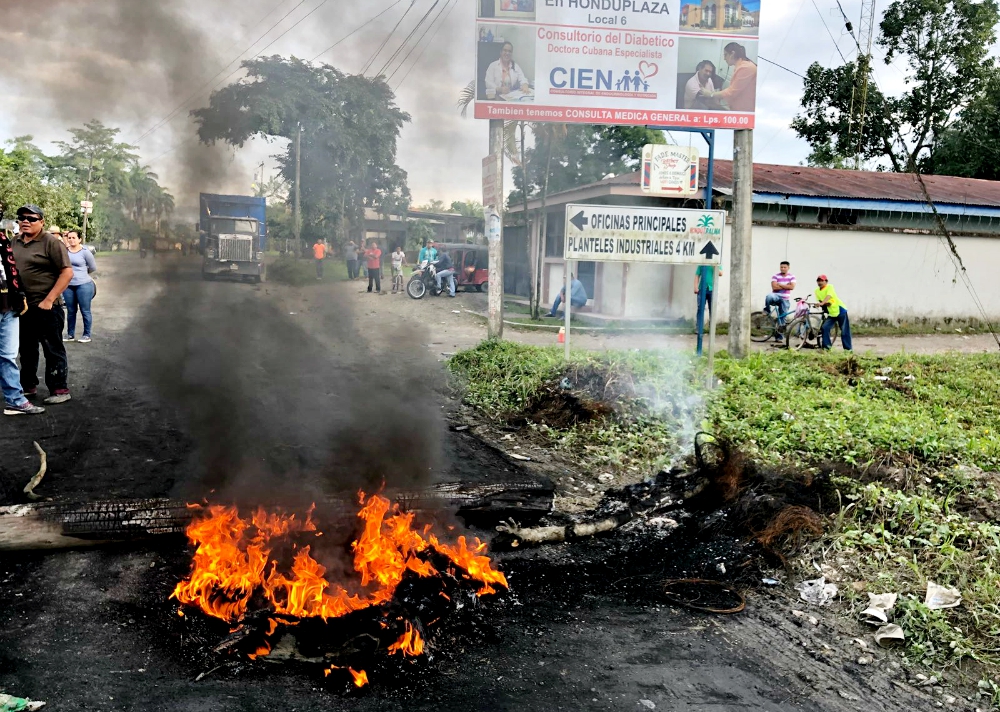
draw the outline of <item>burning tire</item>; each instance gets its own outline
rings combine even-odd
[[[409,296],[414,299],[421,299],[426,295],[427,291],[426,285],[419,275],[414,275],[407,284],[406,291]]]

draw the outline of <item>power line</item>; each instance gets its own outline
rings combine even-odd
[[[377,57],[385,47],[409,13],[416,4],[416,0],[411,0],[410,4],[390,32],[361,69],[359,73],[364,75],[374,62]]]
[[[414,68],[418,65],[423,55],[426,51],[428,47],[432,44],[434,39],[447,22],[448,17],[457,5],[459,0],[455,0],[441,24],[431,37],[429,42],[424,47],[406,72],[394,88],[394,92],[398,91]]]
[[[816,9],[822,21],[842,60],[847,65],[847,61],[837,42],[832,32],[815,0],[812,0],[812,3]]]
[[[432,38],[439,32],[444,23],[444,19],[454,7],[455,0],[446,0],[446,3],[435,18],[427,27],[424,32],[406,55],[388,77],[387,82],[391,80],[403,67],[411,55],[420,45],[429,32],[437,25]],[[414,61],[414,66],[430,45],[430,41],[422,50]],[[412,70],[412,64],[406,75]]]
[[[440,4],[440,0],[434,0],[434,2],[399,46],[393,54],[374,76],[382,76],[388,68],[397,58],[402,51],[428,18],[436,7]]]
[[[329,47],[324,50],[315,56],[311,61],[316,61],[319,57],[333,49],[344,41],[358,32],[379,18],[394,7],[404,1],[402,0],[396,0],[393,4],[389,6],[376,15],[371,18],[351,32],[339,39]],[[180,144],[177,144],[158,155],[151,160],[151,164],[162,158],[177,150],[180,146]],[[240,70],[238,69],[231,73],[224,79],[222,81],[226,81],[238,71]],[[255,57],[255,58],[260,56],[270,45],[259,52]],[[317,11],[322,4],[325,4],[326,0],[318,6],[310,13]],[[275,42],[288,33],[286,32],[277,38],[276,38]],[[302,0],[296,8],[305,2],[305,0]],[[296,25],[307,17],[309,16],[307,15],[300,20]],[[294,29],[295,25],[293,25],[288,31]],[[256,40],[251,46],[251,47],[256,44]],[[281,20],[280,20],[275,24],[280,24]],[[294,7],[292,11],[294,11]],[[267,31],[270,32],[270,30]],[[229,63],[232,64],[232,62]]]
[[[307,0],[301,0],[292,9],[271,26],[235,58],[225,65],[219,72],[206,82],[174,108],[168,115],[141,135],[136,141],[137,143],[153,133],[167,123],[193,99],[200,95],[204,89],[212,85],[219,76],[229,67],[236,62],[282,22]],[[285,0],[281,0],[274,9],[281,5]]]
[[[758,59],[768,63],[786,71],[804,80],[806,79],[806,77],[784,66],[766,58],[762,56],[758,55]]]

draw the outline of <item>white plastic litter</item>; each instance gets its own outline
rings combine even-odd
[[[888,613],[892,611],[897,599],[897,594],[893,593],[877,594],[869,593],[869,607],[864,610],[861,615],[864,622],[876,625],[888,623]]]
[[[830,604],[839,594],[839,589],[835,584],[827,583],[825,576],[818,579],[803,581],[796,585],[795,588],[800,594],[800,598],[810,604],[820,606],[825,606]]]
[[[938,585],[934,582],[928,581],[924,604],[929,608],[933,610],[953,608],[958,607],[962,602],[962,596],[958,589]]]

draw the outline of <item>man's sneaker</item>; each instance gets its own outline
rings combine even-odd
[[[3,414],[7,416],[13,416],[27,414],[40,414],[45,412],[44,408],[37,406],[26,400],[21,405],[15,405],[5,404]]]
[[[22,389],[23,395],[27,398],[31,398],[37,395],[37,388],[32,388],[30,389]]]
[[[90,336],[83,336],[77,341],[80,343],[90,343],[92,340]]]
[[[72,335],[66,335],[62,338],[63,342],[71,342],[75,340],[75,337]]]
[[[69,390],[62,390],[60,391],[56,391],[51,395],[43,400],[44,403],[50,405],[64,403],[72,399]]]

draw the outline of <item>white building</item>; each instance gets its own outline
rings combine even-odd
[[[952,257],[951,252],[917,180],[912,175],[758,164],[754,165],[753,258],[753,302],[762,306],[780,262],[787,259],[799,281],[794,296],[810,295],[818,274],[827,274],[855,320],[890,324],[983,318]],[[991,321],[1000,318],[1000,182],[941,176],[923,177],[937,211],[951,235],[972,284]],[[597,318],[640,320],[690,320],[695,313],[694,267],[581,262],[578,271],[591,299],[585,310]],[[562,286],[565,204],[570,203],[702,207],[707,164],[701,165],[702,196],[690,201],[649,196],[640,191],[639,173],[624,175],[547,197],[548,225],[542,269],[542,302],[550,304]],[[538,241],[540,201],[529,201],[529,236],[525,234],[521,206],[509,206],[505,231],[505,288],[509,294],[528,297],[530,272],[528,239]],[[715,164],[713,194],[715,208],[731,208],[732,162],[719,160]],[[716,290],[721,320],[728,320],[729,230],[727,226],[722,270]]]

